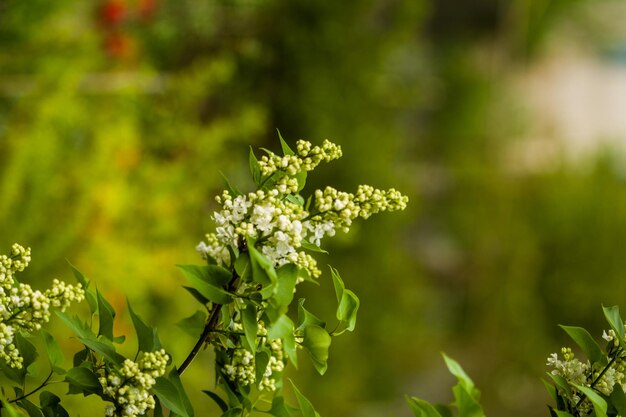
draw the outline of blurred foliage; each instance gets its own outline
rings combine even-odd
[[[247,145],[277,148],[276,127],[289,141],[302,137],[318,142],[327,137],[344,146],[345,160],[321,170],[316,180],[350,190],[363,181],[382,188],[394,186],[411,196],[410,211],[400,216],[376,218],[367,227],[333,244],[334,263],[361,298],[361,328],[335,345],[328,374],[322,378],[304,366],[297,378],[322,415],[379,415],[401,410],[404,392],[432,398],[424,389],[446,392],[449,385],[436,353],[444,349],[462,362],[482,389],[487,414],[524,416],[544,413],[545,396],[538,378],[545,370],[544,359],[562,340],[555,323],[574,323],[594,329],[598,304],[624,304],[623,279],[626,263],[621,244],[626,228],[624,176],[612,154],[599,155],[587,170],[558,160],[550,170],[524,172],[503,156],[523,126],[515,98],[507,88],[507,75],[539,53],[557,22],[576,12],[579,2],[536,0],[481,1],[379,0],[336,2],[268,0],[103,0],[99,2],[0,0],[0,245],[7,249],[14,240],[34,248],[29,278],[46,281],[69,273],[64,258],[79,266],[122,311],[128,295],[142,314],[181,342],[170,348],[182,358],[193,342],[173,327],[176,320],[191,313],[174,264],[197,262],[194,246],[211,226],[212,196],[222,188],[220,169],[236,182],[246,177]],[[315,306],[317,292],[333,292],[328,275],[320,288],[309,288],[306,296],[312,308],[332,314],[332,306]],[[213,381],[200,368],[185,376],[200,387]]]

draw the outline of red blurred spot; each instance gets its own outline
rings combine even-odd
[[[100,10],[100,17],[105,24],[112,25],[118,24],[125,18],[127,11],[126,6],[122,0],[109,0],[103,4]]]
[[[124,57],[130,54],[132,44],[131,39],[127,36],[123,34],[119,33],[110,33],[105,37],[104,46],[106,51],[109,55],[117,57]]]

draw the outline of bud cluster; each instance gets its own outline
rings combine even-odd
[[[169,359],[164,349],[154,352],[143,352],[140,359],[136,362],[126,359],[120,369],[106,369],[103,375],[98,378],[106,398],[114,403],[106,407],[105,412],[106,416],[133,417],[144,415],[147,411],[155,408],[155,400],[149,391],[155,383],[157,378],[164,375]]]
[[[280,156],[270,152],[259,161],[261,175],[265,177],[281,171],[291,176],[303,171],[311,171],[317,167],[322,161],[328,162],[342,157],[342,151],[339,146],[327,140],[324,141],[321,147],[317,146],[313,147],[311,143],[303,140],[298,140],[296,146],[296,155],[290,155]]]
[[[63,312],[72,302],[78,302],[84,299],[84,291],[80,284],[70,285],[58,280],[53,280],[53,286],[42,293],[38,290],[33,290],[30,285],[17,282],[14,273],[23,271],[29,264],[31,257],[30,249],[26,249],[18,244],[14,244],[10,255],[0,255],[0,358],[13,368],[21,368],[23,360],[14,342],[14,335],[19,332],[30,332],[38,330],[50,319],[50,308],[57,308]]]
[[[223,369],[225,374],[229,380],[243,386],[252,385],[256,383],[259,390],[275,391],[277,382],[276,375],[284,370],[286,355],[283,348],[283,344],[281,339],[271,340],[267,339],[267,330],[262,322],[258,322],[258,343],[267,348],[270,354],[270,358],[260,381],[257,381],[256,374],[256,365],[255,356],[238,343],[235,348],[227,349],[227,356],[231,362],[223,365]],[[234,321],[231,325],[232,330],[239,332],[243,330],[241,324]]]

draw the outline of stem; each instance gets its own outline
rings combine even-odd
[[[209,317],[201,335],[196,343],[181,365],[178,369],[179,376],[180,374],[181,376],[191,363],[199,353],[202,347],[208,340],[210,336],[215,330],[223,304],[214,304]],[[232,278],[228,286],[230,291],[232,291],[238,278],[237,272],[233,271]]]
[[[50,372],[46,378],[38,387],[27,393],[21,396],[9,401],[9,403],[14,403],[20,400],[24,399],[40,390],[41,389],[45,386],[46,386],[53,374],[53,371],[50,371]]]

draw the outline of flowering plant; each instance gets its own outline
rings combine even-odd
[[[570,337],[588,359],[579,360],[570,347],[563,347],[560,355],[553,353],[547,358],[547,366],[551,368],[547,374],[549,380],[542,380],[554,404],[548,406],[551,417],[611,417],[626,416],[626,329],[617,306],[603,307],[604,315],[609,325],[609,329],[604,331],[602,337],[605,342],[605,349],[583,327],[569,326],[560,326]],[[453,388],[455,400],[452,406],[458,409],[458,417],[485,417],[480,402],[480,393],[458,363],[444,355],[447,366],[451,373],[457,377],[459,384]],[[434,405],[422,399],[414,397],[406,399],[415,417],[443,417],[452,415],[451,407],[447,405]]]
[[[195,411],[179,378],[204,348],[211,347],[215,354],[214,370],[217,384],[204,392],[221,408],[223,417],[245,416],[258,411],[279,417],[288,417],[299,411],[305,417],[319,416],[312,405],[291,380],[290,385],[299,406],[287,404],[283,395],[285,367],[298,362],[298,350],[305,350],[320,375],[326,371],[332,337],[355,329],[359,298],[346,287],[337,270],[331,267],[329,271],[337,298],[336,323],[330,325],[305,308],[304,298],[297,301],[297,318],[289,315],[299,283],[316,281],[322,274],[313,255],[323,251],[321,241],[339,231],[348,232],[354,220],[385,211],[404,210],[409,199],[393,189],[381,190],[365,185],[359,186],[355,193],[341,192],[329,186],[308,196],[302,195],[308,173],[321,163],[333,161],[343,155],[340,147],[328,141],[317,147],[306,141],[298,141],[294,152],[280,136],[282,156],[267,150],[259,160],[250,150],[249,164],[256,190],[243,194],[230,185],[217,199],[220,208],[212,216],[217,227],[196,248],[205,262],[201,265],[178,265],[190,285],[185,288],[199,304],[197,313],[182,321],[187,330],[202,329],[189,353],[179,366],[163,347],[155,329],[145,323],[129,305],[129,313],[136,333],[137,351],[131,359],[123,356],[116,347],[127,340],[113,332],[116,311],[100,292],[89,288],[89,282],[76,268],[71,267],[78,283],[75,287],[55,280],[53,288],[42,293],[16,281],[13,275],[27,267],[31,251],[15,244],[10,256],[0,257],[0,363],[11,384],[12,394],[3,389],[2,412],[10,416],[70,416],[60,398],[46,389],[53,382],[63,382],[69,387],[68,394],[96,395],[108,403],[102,412],[107,416],[134,417],[151,413],[156,417],[168,409],[170,416],[193,417]],[[41,330],[50,372],[35,389],[26,390],[26,377],[37,378],[31,365],[37,360],[37,350],[29,340],[49,320],[51,307],[58,308],[57,314],[84,347],[73,356],[73,367],[66,370],[62,351],[52,335]],[[87,300],[90,314],[87,320],[64,312],[69,302]],[[39,393],[39,405],[32,401],[34,393]]]

